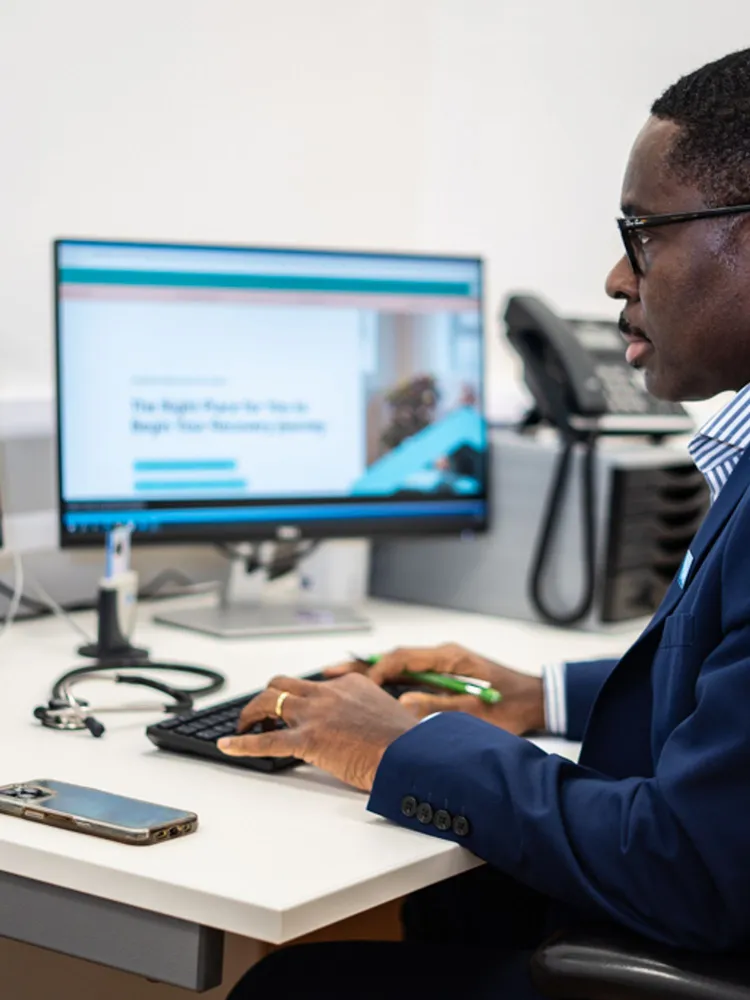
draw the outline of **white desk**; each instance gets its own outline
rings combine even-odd
[[[366,812],[366,797],[307,766],[272,776],[155,750],[143,734],[151,716],[141,714],[102,716],[109,729],[100,741],[86,733],[62,733],[44,729],[32,717],[33,708],[47,699],[51,681],[75,662],[76,633],[58,619],[16,625],[0,643],[4,709],[0,740],[0,783],[48,777],[73,782],[197,811],[202,826],[196,835],[148,848],[129,847],[0,815],[0,873],[18,888],[43,883],[97,900],[126,905],[165,919],[168,928],[174,918],[196,928],[212,928],[279,944],[477,865],[477,859],[461,847],[400,828]],[[376,651],[396,646],[456,641],[530,672],[547,659],[620,653],[632,638],[632,631],[606,636],[563,632],[523,623],[375,601],[366,609],[376,626],[370,634],[224,642],[152,624],[144,607],[136,639],[150,648],[153,656],[212,666],[226,672],[229,687],[216,700],[255,690],[276,673],[304,674],[345,657],[348,650]],[[111,702],[120,692],[111,685],[91,684],[92,700]],[[550,748],[575,755],[576,748],[561,741],[544,741]],[[87,955],[124,968],[121,958]],[[81,616],[80,621],[93,632],[93,616]]]

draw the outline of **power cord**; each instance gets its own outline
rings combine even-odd
[[[33,599],[25,594],[21,594],[19,600],[19,606],[30,610],[32,614],[41,615],[49,613],[49,609],[42,603]],[[15,585],[10,586],[0,581],[0,596],[7,598],[9,601],[12,600],[15,592]]]
[[[13,588],[6,588],[10,594],[10,603],[5,618],[0,626],[0,638],[9,631],[15,619],[23,599],[24,577],[24,570],[22,558],[18,553],[12,552],[10,555],[13,561],[14,573]]]
[[[52,597],[42,585],[39,580],[30,574],[28,574],[30,583],[39,596],[52,613],[64,621],[83,638],[86,643],[92,643],[93,639],[79,623],[72,617],[71,613],[67,610]]]

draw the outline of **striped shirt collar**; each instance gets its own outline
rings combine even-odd
[[[712,500],[715,500],[739,460],[742,453],[750,444],[750,383],[737,393],[729,403],[703,425],[689,444],[688,449],[697,467],[707,480],[711,493]]]

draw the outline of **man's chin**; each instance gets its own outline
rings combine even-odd
[[[644,366],[643,371],[645,387],[649,394],[656,399],[663,402],[676,403],[681,402],[688,398],[676,383],[657,370]]]
[[[716,384],[716,380],[706,378],[710,373],[705,366],[701,373],[702,378],[690,377],[691,373],[670,366],[666,367],[659,364],[660,359],[651,355],[640,369],[646,389],[651,396],[660,401],[672,403],[681,403],[711,399],[719,393],[734,388],[725,384]]]
[[[675,393],[676,387],[669,384],[669,379],[662,378],[662,373],[649,366],[644,365],[641,369],[644,379],[645,387],[649,394],[656,399],[665,402],[675,402],[679,401],[679,395]]]

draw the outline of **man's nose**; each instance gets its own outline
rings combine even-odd
[[[614,299],[626,299],[632,301],[638,298],[638,280],[626,255],[623,255],[608,274],[605,284],[606,295]]]

